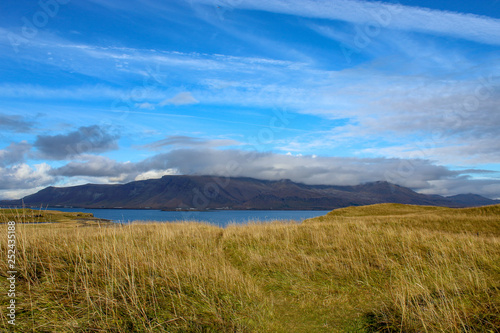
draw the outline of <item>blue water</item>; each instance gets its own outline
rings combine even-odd
[[[227,210],[199,212],[188,212],[149,210],[117,209],[94,209],[72,208],[50,208],[48,209],[70,212],[79,212],[92,213],[94,217],[108,219],[117,222],[126,223],[134,221],[156,221],[160,222],[183,221],[195,221],[206,222],[223,227],[231,223],[241,224],[251,221],[258,221],[263,222],[275,220],[293,220],[298,221],[327,214],[330,211],[286,211],[268,210],[264,211],[250,210]]]

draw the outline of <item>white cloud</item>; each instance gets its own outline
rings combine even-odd
[[[19,164],[6,168],[0,167],[0,199],[19,199],[21,194],[30,194],[35,192],[43,187],[53,184],[57,181],[57,177],[50,174],[51,168],[48,164],[45,163],[37,164],[32,167],[24,163]]]
[[[179,174],[177,170],[175,169],[167,169],[165,170],[153,170],[142,173],[136,176],[135,179],[137,181],[142,180],[153,179],[157,179],[162,177],[166,175],[175,175]]]
[[[200,102],[195,98],[193,96],[190,92],[180,92],[173,97],[164,100],[159,103],[159,106],[164,106],[170,104],[177,105],[175,106],[184,105],[196,104]]]
[[[45,188],[45,186],[41,186],[37,187],[28,189],[22,189],[2,190],[0,188],[0,200],[16,200],[24,197],[28,195],[33,194]]]
[[[135,106],[136,107],[140,109],[154,110],[155,109],[155,105],[148,102],[143,102],[145,103],[136,103]]]

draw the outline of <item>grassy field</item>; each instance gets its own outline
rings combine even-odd
[[[18,277],[16,286],[17,314],[15,328],[8,326],[5,308],[9,300],[5,292],[0,293],[2,305],[1,327],[17,332],[500,332],[500,205],[479,208],[459,209],[384,204],[371,206],[340,209],[300,224],[292,222],[230,226],[224,229],[205,224],[189,223],[136,224],[121,226],[66,227],[60,224],[40,225],[16,224]],[[2,253],[7,253],[7,224],[1,224],[0,243]],[[7,290],[7,259],[0,261],[1,284]]]

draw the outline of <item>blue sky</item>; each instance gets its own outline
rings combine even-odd
[[[18,198],[49,186],[64,186],[88,183],[119,183],[171,174],[201,174],[293,180],[310,184],[351,185],[383,179],[425,193],[448,195],[473,192],[492,198],[500,198],[500,0],[471,1],[239,0],[132,1],[100,0],[85,1],[57,0],[25,1],[3,1],[0,7],[0,198]]]

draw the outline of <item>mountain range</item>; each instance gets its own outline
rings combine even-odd
[[[473,194],[463,194],[449,197],[420,194],[410,189],[383,181],[372,182],[354,186],[308,185],[287,180],[272,181],[243,177],[228,178],[224,177],[175,175],[154,179],[135,181],[124,184],[90,184],[68,187],[48,187],[36,193],[18,200],[0,201],[0,205],[5,206],[19,205],[53,207],[104,208],[124,208],[178,210],[230,209],[283,210],[330,210],[341,207],[366,205],[380,203],[396,203],[454,207],[467,207],[499,204],[500,200],[494,200]]]

